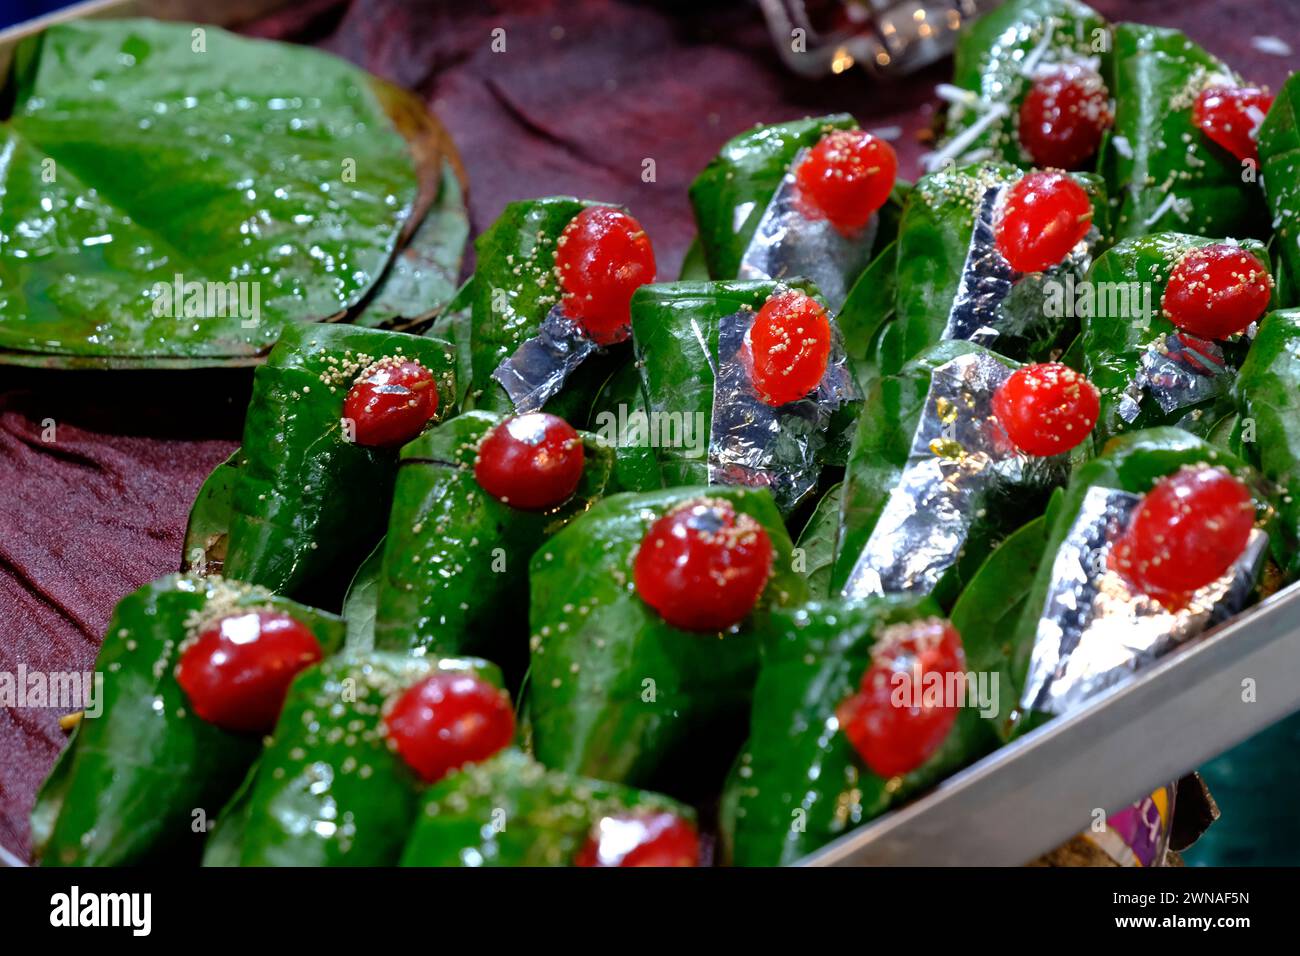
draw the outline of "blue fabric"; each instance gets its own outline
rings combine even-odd
[[[13,25],[71,5],[67,0],[9,0],[0,0],[0,28],[8,27]]]

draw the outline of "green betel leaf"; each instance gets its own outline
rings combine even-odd
[[[1161,305],[1170,274],[1180,257],[1192,249],[1225,241],[1177,233],[1161,233],[1122,241],[1098,257],[1068,306],[1080,316],[1084,371],[1101,393],[1101,413],[1094,433],[1098,447],[1108,438],[1126,431],[1162,425],[1176,425],[1204,438],[1232,405],[1230,394],[1233,371],[1243,359],[1247,345],[1243,339],[1215,344],[1185,336],[1162,314]],[[1268,251],[1256,240],[1244,240],[1239,244],[1269,268]],[[1142,385],[1151,374],[1161,375],[1166,382],[1175,380],[1175,372],[1187,385]],[[1222,373],[1212,374],[1218,358],[1222,363]],[[1167,412],[1160,401],[1172,406]],[[1152,369],[1144,373],[1144,363]]]
[[[228,459],[217,466],[203,483],[191,509],[186,529],[181,570],[204,574],[221,574],[224,565],[232,514],[234,491],[243,462],[241,449],[237,449]]]
[[[1296,291],[1300,286],[1300,121],[1300,73],[1293,73],[1280,90],[1258,133],[1260,166],[1277,245],[1280,250],[1279,291],[1283,305],[1297,305]]]
[[[834,560],[835,545],[838,537],[840,515],[844,484],[840,483],[833,486],[824,494],[797,540],[797,553],[802,552],[802,571],[808,582],[810,596],[817,601],[831,596],[831,577]]]
[[[650,491],[663,488],[663,480],[649,428],[649,409],[645,399],[640,372],[635,361],[629,361],[609,378],[596,397],[589,418],[589,428],[615,449],[615,461],[609,492]]]
[[[422,788],[418,776],[389,745],[381,727],[383,704],[421,680],[439,671],[471,674],[500,687],[500,675],[494,665],[475,659],[424,658],[377,652],[339,655],[301,673],[291,686],[279,723],[243,793],[227,808],[204,861],[209,865],[229,865],[234,855],[233,843],[237,840],[239,866],[378,866],[396,864],[416,814]],[[235,833],[222,833],[228,819]]]
[[[756,626],[770,607],[803,601],[808,591],[802,575],[793,570],[792,545],[770,496],[765,490],[697,487],[607,497],[541,547],[530,565],[532,653],[528,702],[535,756],[549,768],[637,786],[649,786],[675,793],[704,793],[721,778],[742,737],[757,664]],[[634,558],[650,525],[677,504],[701,497],[725,500],[763,525],[774,547],[773,573],[753,615],[736,630],[718,635],[690,633],[670,626],[636,594],[632,580]]]
[[[386,109],[409,110],[409,103],[348,63],[308,48],[240,38],[218,29],[145,20],[63,22],[26,42],[16,53],[13,116],[0,128],[1,192],[0,226],[0,361],[79,366],[201,365],[253,360],[271,345],[285,322],[336,317],[361,302],[388,266],[404,225],[418,209],[417,172],[409,146]]]
[[[775,609],[760,626],[762,666],[754,692],[749,743],[729,778],[724,796],[723,837],[730,862],[747,867],[789,864],[890,808],[993,749],[996,740],[975,707],[961,707],[955,724],[939,748],[923,765],[902,777],[886,780],[867,768],[837,725],[836,707],[855,692],[871,662],[871,648],[886,626],[937,616],[939,608],[927,599],[891,596],[860,602],[814,602],[800,607]]]
[[[350,440],[343,423],[343,400],[358,375],[375,360],[398,356],[419,361],[436,379],[439,397],[437,421],[454,413],[455,389],[452,348],[440,340],[352,326],[295,323],[287,326],[265,365],[257,369],[242,442],[243,463],[235,483],[225,571],[230,576],[292,595],[310,594],[316,602],[335,606],[354,570],[382,535],[387,518],[398,454],[395,449],[362,446]]]
[[[1241,85],[1239,78],[1224,64],[1175,30],[1126,23],[1115,26],[1115,50],[1107,85],[1116,103],[1115,119],[1102,164],[1107,183],[1118,205],[1113,227],[1117,238],[1137,237],[1151,232],[1174,231],[1209,236],[1268,237],[1268,220],[1260,187],[1233,155],[1208,140],[1192,120],[1192,109],[1198,93],[1211,84]]]
[[[1020,106],[1032,85],[1034,68],[1093,57],[1106,64],[1112,41],[1106,23],[1092,8],[1072,0],[1011,0],[964,26],[954,53],[954,85],[973,94],[969,102],[953,102],[946,119],[947,148],[958,165],[965,165],[974,151],[991,151],[994,158],[1026,167],[1034,164],[1019,142],[1018,121]]]
[[[513,748],[446,777],[428,790],[400,862],[404,866],[565,866],[570,864],[603,817],[642,812],[670,812],[690,822],[695,818],[692,810],[660,795],[552,771]]]
[[[259,736],[231,733],[197,717],[174,675],[180,647],[202,621],[246,609],[284,611],[312,630],[327,655],[342,645],[343,625],[339,618],[269,594],[264,590],[215,577],[172,575],[146,586],[123,599],[116,608],[94,668],[102,680],[90,704],[103,710],[98,717],[87,711],[71,743],[38,796],[34,816],[34,848],[44,865],[120,865],[168,860],[185,861],[199,852],[206,825],[235,790],[261,748]]]
[[[382,539],[358,568],[349,585],[343,602],[342,615],[347,625],[347,646],[350,651],[363,652],[373,650],[375,642],[375,623],[384,549],[387,541]]]
[[[534,513],[511,507],[484,491],[474,475],[474,464],[481,439],[502,419],[485,411],[465,412],[422,435],[403,449],[398,470],[378,586],[375,625],[376,646],[383,650],[446,654],[477,654],[493,659],[516,682],[527,665],[528,562],[544,541],[590,507],[604,492],[613,464],[613,451],[595,436],[581,432],[585,462],[583,477],[574,495],[557,508]]]

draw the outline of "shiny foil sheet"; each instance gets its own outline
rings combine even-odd
[[[739,278],[756,280],[804,277],[814,282],[832,311],[838,312],[846,298],[850,287],[868,264],[878,226],[878,219],[874,216],[862,230],[853,236],[842,235],[827,219],[807,217],[799,204],[794,172],[808,152],[804,148],[796,156],[769,203],[749,244],[742,257]]]
[[[588,356],[600,348],[583,330],[563,313],[561,306],[556,304],[546,316],[537,335],[523,342],[510,357],[502,362],[492,374],[492,378],[501,384],[513,403],[517,413],[524,414],[540,409],[561,390],[566,380]]]
[[[1143,396],[1149,395],[1166,414],[1193,406],[1212,398],[1226,387],[1228,370],[1222,348],[1214,342],[1181,333],[1161,337],[1146,347],[1140,359],[1140,368],[1135,378],[1120,398],[1118,413],[1122,420],[1131,423],[1138,417]]]
[[[1078,515],[1053,561],[1051,583],[1038,625],[1027,681],[1021,700],[1022,708],[1058,715],[1067,714],[1098,694],[1244,607],[1266,553],[1267,533],[1253,529],[1244,553],[1220,579],[1193,593],[1186,607],[1173,612],[1148,596],[1132,593],[1121,576],[1109,567],[1112,548],[1143,496],[1115,489],[1094,486],[1087,492]]]
[[[1043,485],[1062,482],[1068,473],[1068,456],[1040,458],[1017,451],[992,413],[992,398],[998,387],[1012,375],[1012,370],[988,354],[974,353],[953,359],[933,371],[925,406],[913,438],[907,463],[843,589],[844,597],[857,598],[886,593],[928,593],[956,562],[991,490],[1002,484],[1010,486]]]
[[[762,401],[754,387],[747,338],[756,313],[744,309],[720,320],[718,338],[718,363],[715,373],[712,418],[707,462],[709,484],[768,487],[781,510],[788,511],[815,489],[821,466],[820,452],[827,442],[831,418],[842,405],[862,398],[850,369],[838,327],[831,321],[831,347],[826,372],[817,388],[805,398],[775,408]]]

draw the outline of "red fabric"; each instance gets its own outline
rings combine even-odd
[[[249,28],[254,35],[314,42],[423,95],[454,134],[471,179],[470,205],[476,231],[492,221],[506,201],[565,192],[627,204],[648,229],[664,278],[675,276],[694,229],[685,189],[726,138],[754,124],[838,110],[853,112],[867,128],[899,126],[900,174],[914,179],[922,146],[916,137],[933,119],[932,86],[950,73],[945,62],[900,85],[875,86],[855,71],[818,84],[794,78],[781,70],[756,6],[746,3],[641,3],[594,0],[495,2],[356,0],[350,4],[313,0]],[[89,669],[115,601],[132,589],[177,567],[189,504],[208,471],[233,449],[248,388],[247,372],[80,375],[18,372],[0,367],[0,671]],[[1218,0],[1097,0],[1093,5],[1107,16],[1181,27],[1254,81],[1280,86],[1291,60],[1262,53],[1250,44],[1254,35],[1278,36],[1300,51],[1300,6]],[[27,709],[0,714],[0,844],[25,857],[32,797],[65,739],[54,711]],[[492,29],[505,28],[506,52],[492,52]],[[655,160],[655,182],[641,181],[645,159]],[[42,441],[43,420],[55,420],[55,441]]]

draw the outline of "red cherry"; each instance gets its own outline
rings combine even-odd
[[[1015,446],[1024,453],[1037,456],[1051,456],[1074,448],[1086,439],[1096,422],[1100,411],[1099,392],[1087,378],[1062,363],[1029,364],[1016,370],[995,392],[992,403],[994,414]]]
[[[1222,467],[1187,466],[1157,482],[1134,512],[1126,530],[1116,542],[1112,556],[1113,567],[1140,592],[1169,602],[1218,580],[1242,554],[1254,525],[1255,507],[1248,487]]]
[[[966,664],[960,636],[949,622],[935,618],[887,627],[872,649],[872,663],[862,677],[860,690],[841,703],[835,712],[839,725],[858,754],[873,772],[886,779],[910,772],[928,760],[943,743],[958,716],[958,700],[927,701],[930,686],[955,687],[964,679]],[[964,676],[949,680],[949,674]]]
[[[996,246],[1012,268],[1021,273],[1040,272],[1060,263],[1087,234],[1092,222],[1093,210],[1087,194],[1073,178],[1060,172],[1032,172],[1024,176],[1008,190],[996,228]]]
[[[471,674],[438,672],[418,682],[386,705],[383,721],[384,732],[399,755],[425,782],[434,783],[450,772],[467,764],[483,761],[509,745],[514,736],[515,720],[509,697],[504,691]]]
[[[251,611],[225,616],[184,644],[175,675],[198,717],[232,732],[267,733],[274,728],[292,679],[301,671],[323,657],[319,641],[307,627],[285,613],[269,611]]]
[[[700,849],[698,835],[690,823],[670,812],[633,813],[602,817],[574,860],[574,865],[582,867],[698,867]]]
[[[897,157],[889,143],[864,130],[833,130],[823,136],[809,151],[795,172],[798,194],[842,233],[856,232],[866,225],[873,214],[885,204],[894,186],[897,172]]]
[[[1240,161],[1251,159],[1258,161],[1258,131],[1275,98],[1265,90],[1253,87],[1236,88],[1226,87],[1212,87],[1201,92],[1195,102],[1193,109],[1193,121],[1208,138],[1231,153]]]
[[[384,359],[367,368],[349,391],[344,402],[344,417],[354,422],[355,440],[360,445],[387,447],[403,445],[415,438],[438,411],[438,394],[432,373],[414,360]]]
[[[730,501],[701,498],[682,503],[657,520],[645,534],[635,560],[635,585],[639,595],[671,625],[688,631],[715,632],[730,628],[745,619],[754,608],[773,568],[773,549],[767,533],[760,524],[747,514],[737,515]]]
[[[1076,169],[1097,152],[1103,133],[1112,123],[1108,92],[1101,77],[1096,71],[1078,66],[1069,66],[1037,78],[1020,106],[1019,129],[1020,141],[1036,166],[1066,169]]]
[[[790,290],[773,295],[763,304],[747,335],[752,366],[753,385],[764,402],[775,407],[803,398],[815,389],[825,375],[830,351],[830,324],[824,309],[813,299],[801,292]]]
[[[1161,303],[1163,313],[1177,326],[1195,335],[1213,339],[1222,339],[1243,331],[1262,316],[1268,307],[1272,286],[1272,278],[1258,258],[1240,247],[1221,243],[1191,249],[1180,258],[1172,270]]]
[[[564,312],[582,327],[588,336],[603,345],[624,340],[630,327],[630,299],[637,288],[655,280],[656,266],[652,245],[644,229],[635,218],[619,210],[605,206],[592,206],[584,209],[567,224],[558,240],[555,260],[562,289]]]
[[[577,432],[564,420],[552,414],[537,412],[506,419],[491,429],[480,444],[475,464],[475,477],[482,488],[492,496],[517,509],[532,511],[546,510],[562,503],[574,494],[582,477],[585,457],[583,443]]]

